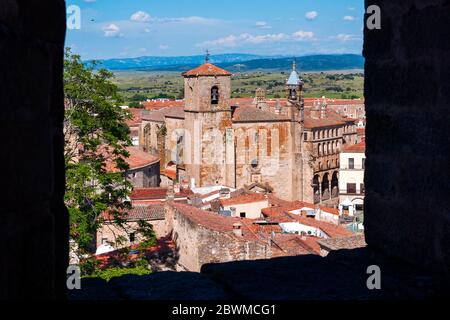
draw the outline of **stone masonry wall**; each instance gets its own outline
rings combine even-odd
[[[366,135],[367,155],[365,175],[366,192],[365,205],[365,232],[368,245],[437,273],[446,274],[448,281],[450,266],[450,173],[449,167],[450,143],[449,137],[450,119],[449,107],[450,103],[450,34],[449,29],[450,5],[448,0],[397,1],[387,0],[365,0],[366,7],[375,4],[381,7],[381,30],[365,30],[364,54],[366,58],[365,73],[365,90],[367,121]]]
[[[259,242],[238,238],[232,234],[216,231],[196,223],[190,219],[184,214],[169,204],[166,204],[166,221],[170,226],[168,230],[177,244],[179,258],[178,263],[189,271],[200,271],[202,265],[210,263],[219,263],[232,261],[245,260],[266,259],[271,257],[270,245]]]

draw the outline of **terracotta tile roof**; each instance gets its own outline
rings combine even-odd
[[[309,128],[310,129],[320,127],[322,127],[344,125],[345,123],[354,121],[354,119],[345,118],[334,111],[328,108],[327,111],[326,117],[322,118],[313,118],[311,115],[311,107],[305,107],[305,117],[304,124],[305,128]],[[320,115],[320,110],[319,113]]]
[[[205,63],[205,64],[186,72],[182,74],[185,77],[210,76],[229,76],[233,75],[229,72],[214,65],[210,63]]]
[[[142,220],[148,221],[155,220],[164,220],[165,216],[164,206],[160,204],[133,204],[132,208],[121,214],[120,217],[129,222],[137,221]],[[113,219],[113,216],[106,212],[102,212],[102,218],[107,221]]]
[[[282,115],[278,115],[274,113],[266,111],[260,110],[253,106],[244,106],[236,108],[233,114],[233,122],[264,122],[285,121],[289,121],[289,117]]]
[[[153,100],[142,102],[143,107],[147,110],[152,111],[160,110],[160,109],[168,107],[183,107],[184,105],[184,100],[178,100],[160,99],[156,99],[158,100]]]
[[[168,189],[169,188],[136,188],[131,191],[130,197],[133,202],[139,200],[165,200]],[[190,189],[181,189],[179,193],[175,193],[175,198],[184,198],[194,194],[193,193]]]
[[[177,176],[177,174],[176,170],[170,169],[162,169],[160,173],[165,176],[171,179],[171,180],[175,180]]]
[[[157,157],[153,155],[143,151],[138,148],[140,147],[132,146],[126,148],[129,153],[129,157],[126,160],[130,167],[130,169],[136,169],[148,166],[149,165],[154,164],[160,161],[161,160]]]
[[[165,216],[165,214],[164,207],[160,205],[134,205],[130,211],[128,211],[127,220],[127,221],[150,220],[164,220]]]
[[[127,120],[126,122],[129,127],[135,127],[139,125],[142,121],[142,109],[132,108],[128,108],[130,109],[125,109],[132,114],[132,119]]]
[[[335,237],[347,237],[355,234],[341,226],[336,225],[328,222],[315,220],[314,218],[309,218],[298,215],[288,214],[296,221],[302,224],[317,228],[318,228],[324,232],[330,237],[334,238]]]
[[[144,111],[142,117],[143,120],[151,121],[156,122],[164,122],[166,117],[175,117],[180,119],[184,119],[184,106],[176,106],[174,107],[165,107],[161,109],[153,111]]]
[[[228,199],[224,199],[220,200],[220,204],[223,206],[227,206],[241,204],[245,204],[257,202],[268,201],[268,199],[266,195],[261,193],[254,193],[250,194],[245,194],[232,197]]]
[[[275,246],[272,246],[272,250],[275,257],[280,256],[288,256],[308,254],[320,254],[320,247],[318,243],[319,238],[309,236],[302,239],[302,237],[298,235],[294,234],[275,234],[272,241]],[[282,250],[273,250],[273,249],[277,247]]]
[[[171,205],[181,214],[185,216],[186,218],[200,226],[207,228],[207,229],[227,234],[238,239],[258,241],[261,239],[246,225],[248,224],[242,222],[240,218],[234,217],[226,217],[216,213],[199,209],[192,206],[179,203],[172,203]],[[242,225],[242,237],[236,236],[233,232],[233,225],[236,223],[241,223]]]
[[[364,235],[358,235],[354,236],[348,237],[343,237],[324,239],[319,240],[318,243],[321,247],[330,251],[332,250],[349,249],[363,248],[363,247],[367,246]]]
[[[359,143],[353,145],[345,146],[342,151],[344,153],[365,153],[366,146],[365,143],[365,139],[361,139],[363,140]]]
[[[129,170],[139,169],[159,162],[161,160],[155,156],[145,152],[141,150],[135,146],[131,146],[126,148],[127,152],[129,153],[129,157],[125,159],[129,166]],[[116,172],[120,171],[116,167],[116,165],[112,161],[107,159],[105,162],[106,164],[106,170],[109,172]]]

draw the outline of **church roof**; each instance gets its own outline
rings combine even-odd
[[[295,70],[294,69],[291,73],[287,83],[289,85],[294,85],[296,86],[301,82],[300,77],[297,71]]]
[[[184,77],[188,77],[207,76],[229,76],[233,75],[229,72],[214,65],[210,63],[206,63],[198,67],[184,73],[183,74]]]
[[[165,122],[165,118],[168,117],[175,118],[184,119],[184,106],[175,106],[171,107],[166,107],[158,110],[152,111],[144,111],[142,118],[143,120],[157,122]]]
[[[278,115],[271,112],[260,110],[253,106],[244,106],[236,108],[236,109],[233,115],[233,122],[268,122],[285,121],[289,121],[289,117],[282,115]]]

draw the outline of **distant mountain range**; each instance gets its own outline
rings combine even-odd
[[[197,56],[161,57],[147,57],[101,60],[101,66],[110,70],[123,70],[181,72],[189,70],[196,67],[204,62],[205,56]],[[263,56],[247,54],[223,54],[211,56],[210,61],[218,66],[233,72],[240,71],[273,70],[290,70],[292,66],[293,57],[273,56]],[[329,54],[327,55],[313,55],[298,57],[296,58],[298,69],[302,71],[316,71],[339,70],[360,69],[364,69],[364,59],[361,55],[349,54]]]

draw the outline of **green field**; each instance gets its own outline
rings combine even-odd
[[[182,99],[184,94],[183,89],[183,79],[179,73],[162,73],[138,71],[117,71],[115,81],[119,88],[127,103],[155,98],[171,98]],[[305,87],[304,91],[305,97],[316,97],[325,96],[331,98],[342,98],[346,99],[357,98],[363,98],[364,74],[359,70],[304,73],[301,76],[305,83]],[[271,72],[257,71],[259,72],[238,73],[232,76],[232,97],[253,97],[255,90],[259,87],[266,89],[268,98],[279,98],[285,96],[284,90],[285,82],[290,73],[287,72]]]

